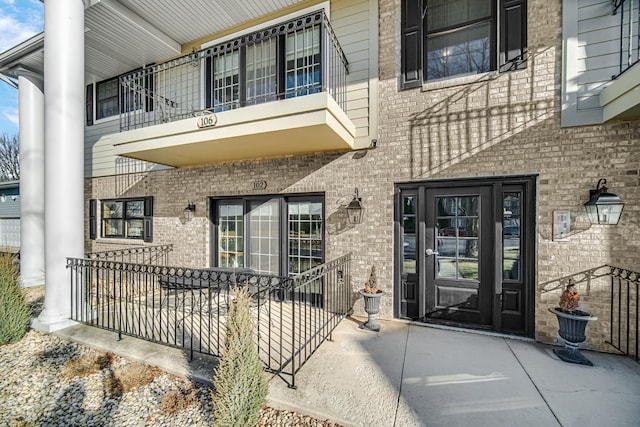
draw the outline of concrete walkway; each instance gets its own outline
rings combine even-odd
[[[397,322],[384,322],[380,333],[359,330],[357,320],[345,319],[333,333],[333,341],[324,342],[296,376],[297,389],[290,389],[285,382],[276,377],[270,383],[269,405],[282,409],[290,409],[349,426],[577,426],[640,426],[640,365],[626,357],[582,351],[595,364],[592,368],[560,362],[550,346],[533,342]],[[191,364],[182,352],[128,338],[118,341],[115,334],[81,326],[73,326],[57,333],[63,337],[159,366],[171,372],[210,382],[212,370],[211,360],[195,360]]]

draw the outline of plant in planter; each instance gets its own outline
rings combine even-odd
[[[380,299],[383,294],[383,291],[377,288],[377,282],[375,270],[375,266],[372,266],[371,272],[369,278],[365,283],[364,288],[359,290],[359,294],[363,296],[365,304],[365,311],[368,315],[367,321],[360,327],[374,331],[380,331],[381,327],[377,320],[377,316],[380,310],[379,303],[380,305]]]
[[[562,360],[571,363],[593,366],[592,362],[590,361],[580,353],[578,347],[580,343],[586,341],[585,330],[588,322],[592,320],[597,320],[597,317],[592,316],[581,308],[579,302],[580,298],[577,291],[575,283],[571,279],[560,297],[559,307],[548,309],[557,316],[559,325],[559,334],[563,339],[565,343],[565,348],[561,349],[554,349],[554,353]]]

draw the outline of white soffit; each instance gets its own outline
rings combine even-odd
[[[275,11],[300,3],[300,0],[216,0],[92,0],[87,2],[85,13],[85,59],[87,80],[100,80],[112,77],[152,63],[160,62],[172,57],[178,56],[181,52],[181,45],[255,19]],[[38,51],[19,55],[18,63],[40,73],[43,66],[42,46]]]
[[[160,29],[171,38],[183,44],[257,18],[272,12],[300,3],[301,0],[152,0],[119,0],[122,4],[135,13],[143,17],[148,22]]]

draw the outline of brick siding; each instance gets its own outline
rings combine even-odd
[[[371,266],[376,265],[378,284],[387,294],[381,301],[381,318],[393,318],[393,223],[394,185],[398,183],[447,178],[537,174],[536,215],[536,300],[535,321],[536,339],[553,342],[557,334],[557,321],[546,309],[556,304],[561,290],[541,286],[566,275],[608,263],[638,270],[640,261],[640,121],[568,128],[560,127],[561,0],[529,0],[528,67],[523,70],[493,75],[458,79],[454,82],[432,83],[421,88],[399,91],[399,47],[400,1],[379,0],[379,127],[377,148],[365,151],[250,161],[100,178],[86,179],[86,199],[154,195],[154,244],[170,243],[174,245],[173,263],[188,266],[208,266],[210,257],[208,197],[266,194],[324,193],[326,217],[326,260],[353,252],[352,281],[355,292],[367,280]],[[627,203],[619,226],[578,225],[583,228],[563,241],[552,240],[553,212],[557,210],[582,211],[582,204],[588,197],[588,191],[603,176],[611,189]],[[357,186],[365,208],[363,224],[348,226],[344,210]],[[606,291],[606,284],[579,290],[596,316],[609,309],[596,300],[597,294]],[[589,346],[605,350],[606,321],[589,329]],[[196,204],[195,218],[189,223],[180,218],[188,200]],[[266,190],[253,191],[252,182],[267,180]],[[87,241],[88,250],[101,246],[95,242]],[[362,314],[362,300],[357,301],[356,312]]]

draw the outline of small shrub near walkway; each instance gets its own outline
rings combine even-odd
[[[253,340],[253,329],[250,316],[250,297],[245,287],[235,289],[235,299],[231,305],[227,322],[222,358],[216,369],[214,378],[215,392],[213,396],[214,414],[215,425],[223,427],[242,426],[255,426],[260,419],[260,412],[265,405],[268,391],[267,379],[255,344]]]
[[[30,318],[30,308],[26,302],[19,283],[19,278],[18,269],[11,254],[7,253],[0,254],[0,345],[6,344],[18,341],[22,338],[28,329]]]

